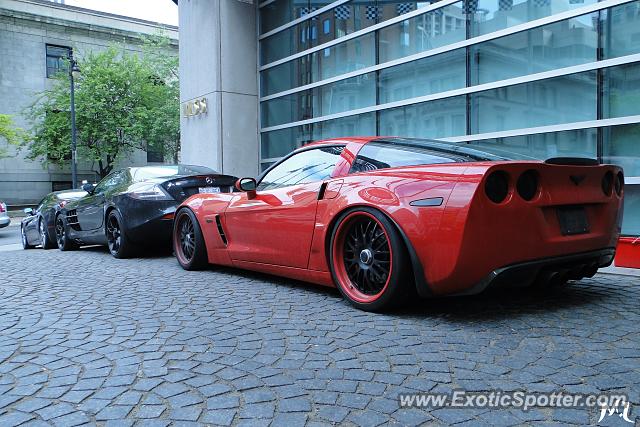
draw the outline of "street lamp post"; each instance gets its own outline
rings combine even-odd
[[[73,56],[72,52],[70,52],[68,60],[69,58],[70,98],[71,125],[72,153],[72,188],[76,188],[77,184],[77,146],[76,131],[75,108],[74,77],[78,76],[80,72],[78,65]]]

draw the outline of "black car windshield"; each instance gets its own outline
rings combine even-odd
[[[213,174],[218,173],[214,170],[203,166],[187,165],[169,165],[165,166],[152,166],[131,168],[131,173],[133,181],[137,182],[156,178],[167,177],[182,175]]]

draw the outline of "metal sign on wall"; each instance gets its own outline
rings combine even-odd
[[[206,114],[208,112],[207,101],[207,97],[201,98],[186,102],[183,106],[183,113],[184,117],[190,117],[197,116],[202,114]]]

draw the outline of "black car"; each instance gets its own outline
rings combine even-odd
[[[117,258],[124,258],[133,255],[140,246],[152,246],[164,245],[169,249],[174,215],[176,208],[183,200],[196,193],[209,193],[232,192],[237,178],[233,176],[220,174],[213,170],[202,166],[180,165],[164,165],[160,166],[130,167],[112,172],[97,184],[86,184],[82,187],[89,194],[77,200],[69,203],[56,215],[56,239],[58,247],[63,251],[73,249],[80,245],[107,245],[112,255]]]
[[[31,208],[24,209],[26,216],[21,223],[21,236],[22,244],[24,249],[31,249],[38,245],[42,246],[43,249],[49,249],[57,247],[56,243],[55,228],[55,218],[60,209],[66,205],[70,201],[78,199],[88,194],[85,190],[76,189],[50,193],[41,200],[35,210]]]

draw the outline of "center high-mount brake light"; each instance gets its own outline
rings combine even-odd
[[[485,184],[485,192],[487,196],[492,202],[496,203],[500,203],[504,201],[507,197],[509,192],[509,179],[507,174],[503,171],[497,171],[490,174],[487,178]]]

